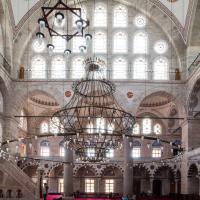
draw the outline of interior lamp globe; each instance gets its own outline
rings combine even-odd
[[[64,18],[64,14],[60,12],[59,12],[55,14],[56,21],[59,26],[61,26]]]

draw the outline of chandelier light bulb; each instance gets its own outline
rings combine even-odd
[[[54,54],[53,53],[54,47],[55,49],[54,45],[50,44],[47,44],[47,48],[50,55]]]
[[[81,31],[83,27],[83,21],[79,19],[79,21],[78,19],[75,23],[77,27],[78,31],[78,32],[82,32]]]
[[[41,32],[40,31],[36,33],[36,37],[39,39],[41,39],[45,38],[45,35]]]
[[[67,49],[64,51],[64,55],[67,57],[71,54],[71,50]]]
[[[44,29],[46,25],[46,23],[44,19],[43,18],[39,18],[41,19],[38,19],[38,22],[40,29]]]
[[[91,42],[92,38],[92,35],[90,34],[85,34],[86,45],[89,46]]]
[[[64,19],[64,14],[60,12],[59,12],[55,14],[56,21],[59,26],[61,26]]]
[[[82,45],[79,47],[79,49],[81,53],[85,53],[86,51],[86,46]]]

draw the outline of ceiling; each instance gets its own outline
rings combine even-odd
[[[169,13],[170,10],[172,13],[183,27],[184,27],[186,22],[186,18],[189,6],[189,0],[178,0],[171,3],[170,0],[148,0],[158,5],[159,3],[159,8],[163,10],[164,12]],[[39,4],[41,3],[42,5],[43,0],[8,0],[12,9],[15,26],[19,25],[18,24],[23,18],[29,10],[34,10],[34,7],[37,7],[37,3]],[[133,0],[135,1],[137,0]]]

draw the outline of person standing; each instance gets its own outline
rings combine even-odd
[[[43,188],[43,196],[44,200],[48,199],[47,198],[48,192],[48,187],[47,183],[44,183]]]

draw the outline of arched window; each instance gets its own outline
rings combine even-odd
[[[56,56],[58,57],[54,57],[52,60],[51,73],[51,78],[56,79],[64,79],[66,76],[65,65],[65,61],[63,57],[61,56]]]
[[[81,7],[81,15],[82,19],[87,20],[87,11],[85,7]],[[80,19],[80,18],[73,14],[72,17],[72,26],[75,27],[76,27],[76,21]]]
[[[118,58],[114,60],[113,65],[113,79],[126,79],[127,77],[127,61],[123,58]]]
[[[40,155],[44,157],[46,157],[50,156],[50,150],[49,145],[49,141],[45,140],[41,142],[40,145]]]
[[[0,112],[3,112],[4,111],[3,106],[4,108],[4,102],[3,97],[1,91],[0,94]]]
[[[152,145],[152,157],[155,158],[160,158],[162,155],[162,146],[159,141],[154,141]]]
[[[151,134],[152,130],[152,120],[149,118],[144,118],[142,121],[142,130],[143,134],[148,135],[146,134]]]
[[[105,5],[101,4],[95,6],[94,15],[94,26],[97,27],[106,27],[107,25],[107,10]]]
[[[168,60],[165,58],[159,57],[161,58],[156,59],[153,66],[153,79],[156,80],[167,80],[169,79],[168,72],[169,69],[167,68],[169,68],[168,64]]]
[[[88,148],[87,151],[87,156],[90,157],[95,157],[95,149],[93,148]]]
[[[133,134],[135,135],[139,135],[140,133],[140,125],[137,123],[135,123],[133,129]]]
[[[25,131],[27,131],[27,118],[23,116],[25,116],[25,114],[24,110],[21,110],[20,115],[21,117],[19,119],[19,127]]]
[[[40,133],[48,133],[49,131],[49,126],[48,122],[44,121],[40,124]]]
[[[107,51],[107,37],[105,33],[103,32],[95,32],[94,36],[93,45],[93,51],[96,53],[106,53]]]
[[[55,117],[50,121],[49,128],[50,133],[54,134],[58,134],[60,132],[59,129],[60,125],[60,121],[59,118]]]
[[[128,12],[126,7],[122,5],[119,5],[115,7],[113,13],[114,11],[113,18],[113,26],[116,27],[127,27],[128,21]]]
[[[53,36],[52,39],[52,43],[54,46],[55,47],[54,50],[55,53],[63,53],[65,51],[66,47],[66,40],[63,38],[59,36]]]
[[[125,33],[121,32],[118,32],[114,34],[114,37],[113,50],[114,53],[127,53],[127,35]]]
[[[109,149],[107,153],[106,151],[106,157],[109,158],[113,158],[114,156],[114,149]]]
[[[83,61],[84,61],[83,57],[77,57],[73,59],[72,62],[72,73],[71,77],[74,79],[79,79],[83,77],[85,73],[84,67],[83,65]]]
[[[133,42],[133,53],[138,54],[146,54],[148,51],[148,37],[147,33],[143,32],[138,32],[134,35]]]
[[[72,49],[73,53],[80,53],[80,51],[79,47],[81,46],[85,46],[86,44],[85,43],[85,39],[81,37],[75,37],[73,38]]]
[[[158,123],[157,122],[154,126],[154,132],[156,135],[160,135],[162,132],[162,128],[160,124]]]
[[[133,142],[132,157],[135,158],[140,158],[141,156],[141,145],[139,141],[135,141]]]
[[[31,64],[31,78],[34,79],[45,79],[46,77],[46,63],[45,59],[41,56],[37,56],[33,58]]]
[[[136,79],[147,79],[147,60],[145,58],[139,57],[141,58],[138,58],[134,61],[133,66],[133,78]]]
[[[64,145],[64,141],[61,141],[59,144],[59,148],[61,158],[62,157],[64,157],[65,153]]]

